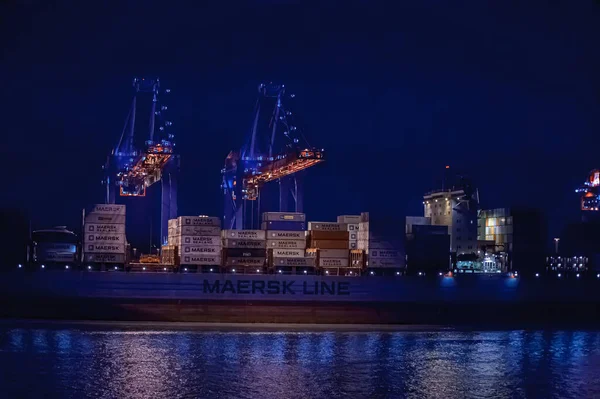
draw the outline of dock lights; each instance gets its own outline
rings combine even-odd
[[[147,270],[146,269],[146,267],[143,267],[143,271]]]
[[[370,275],[374,275],[374,272],[372,271],[371,270]]]
[[[166,267],[162,269],[165,271],[168,269]]]
[[[278,273],[282,273],[282,270],[278,270]]]
[[[212,272],[212,269],[209,270]]]
[[[69,265],[67,265],[66,264],[65,269],[69,269]]]
[[[400,275],[400,272],[398,271],[397,270],[396,275]]]
[[[307,270],[304,270],[304,274],[307,274]]]
[[[116,266],[115,265],[114,270],[118,270],[118,267]]]
[[[422,272],[418,272],[418,275],[421,276],[422,276]]]
[[[18,268],[22,268],[22,264],[18,264]]]
[[[557,277],[558,275],[559,279],[561,277],[561,273],[558,273]]]
[[[256,272],[259,273],[261,271],[258,269],[256,269]]]
[[[580,275],[578,272],[576,275],[576,278],[579,278],[580,276]]]
[[[600,280],[600,274],[597,274],[597,278],[599,278]]]
[[[539,277],[539,273],[537,273],[536,272],[535,277]]]
[[[327,270],[324,272],[327,274],[329,274],[329,271]]]
[[[518,277],[518,273],[516,270],[514,273],[515,278],[517,275]]]
[[[185,269],[183,270],[187,272],[189,270],[187,268],[183,268]]]
[[[439,272],[439,276],[443,276],[443,273],[441,272]]]
[[[45,265],[41,265],[41,268],[44,269],[45,267]]]
[[[232,272],[234,273],[237,271],[234,269],[232,269]],[[212,272],[212,269],[211,270]]]
[[[91,270],[92,268],[91,264],[90,266],[89,264],[87,267],[88,270]]]

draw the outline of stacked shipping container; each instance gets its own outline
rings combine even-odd
[[[305,259],[306,237],[305,239],[306,218],[304,213],[267,212],[262,214],[262,229],[265,230],[266,238],[266,247],[268,251],[270,266],[286,267],[307,266],[313,261]]]
[[[388,268],[401,269],[405,268],[405,259],[404,242],[405,236],[404,219],[400,219],[396,220],[392,217],[388,215],[379,217],[375,217],[367,212],[361,214],[361,220],[359,225],[358,242],[358,249],[363,250],[366,256],[366,264],[367,268]]]
[[[92,211],[85,216],[84,225],[84,242],[83,246],[84,262],[91,263],[116,264],[124,264],[126,259],[125,255],[126,251],[126,240],[125,229],[126,209],[125,205],[107,204],[98,204],[93,207]]]
[[[219,217],[197,216],[182,216],[169,221],[169,225],[168,244],[177,246],[177,254],[181,265],[199,266],[210,265],[220,265],[222,260],[221,255],[222,242],[221,241],[221,221]]]
[[[252,267],[261,273],[266,261],[266,235],[264,230],[222,230],[224,266],[233,270],[237,267],[245,268],[246,267]]]
[[[347,229],[349,233],[349,249],[354,250],[358,249],[358,235],[360,219],[360,215],[341,215],[337,217],[337,223],[343,223],[347,225]]]
[[[346,223],[314,222],[309,222],[309,228],[308,235],[310,248],[318,248],[318,267],[345,268],[349,266],[349,234]]]

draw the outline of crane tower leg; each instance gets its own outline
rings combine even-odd
[[[161,179],[161,244],[165,244],[167,242],[168,230],[168,220],[173,219],[177,217],[177,181],[178,169],[177,160],[176,158],[169,161],[166,166]]]
[[[303,173],[299,172],[294,175],[294,190],[293,195],[295,202],[295,212],[303,213],[304,189],[304,182]]]

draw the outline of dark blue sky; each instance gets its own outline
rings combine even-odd
[[[574,190],[591,168],[599,167],[598,146],[600,123],[600,4],[592,1],[414,1],[386,9],[364,0],[345,7],[300,5],[293,2],[248,2],[219,7],[191,6],[192,2],[49,2],[5,0],[1,6],[0,111],[2,118],[2,157],[5,166],[2,204],[30,209],[36,226],[59,224],[76,225],[82,207],[102,200],[101,165],[119,137],[131,98],[131,77],[159,75],[164,86],[173,89],[169,104],[183,167],[180,195],[180,213],[221,214],[220,170],[228,150],[239,147],[248,131],[258,83],[266,79],[283,83],[298,96],[294,109],[311,144],[328,149],[328,161],[309,172],[305,209],[310,219],[334,219],[336,215],[378,209],[401,214],[422,214],[421,195],[439,182],[445,164],[469,173],[478,185],[483,207],[522,205],[538,206],[548,214],[552,234],[557,234],[564,221],[577,219],[578,201]]]

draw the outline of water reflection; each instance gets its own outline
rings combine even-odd
[[[0,328],[0,381],[5,397],[128,397],[132,398],[227,397],[255,398],[360,397],[442,397],[446,398],[461,397],[546,397],[575,398],[600,396],[600,384],[596,377],[600,372],[600,333],[583,331],[423,332],[322,333],[300,332],[227,333],[188,331],[132,331],[112,329],[96,330],[72,328]]]

